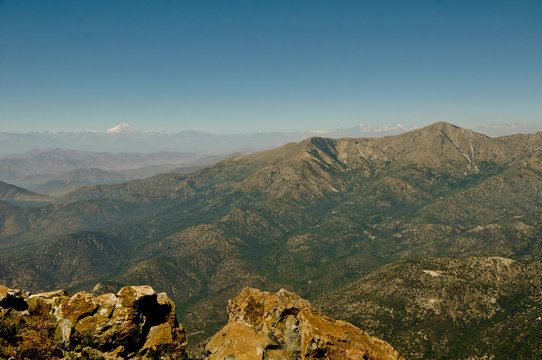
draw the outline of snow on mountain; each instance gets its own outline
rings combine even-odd
[[[394,132],[404,132],[414,130],[418,128],[416,127],[408,127],[398,123],[399,124],[391,125],[386,125],[378,127],[373,127],[369,125],[364,124],[360,124],[359,127],[359,131],[363,132],[364,133],[371,133]]]
[[[228,154],[236,152],[246,153],[275,148],[290,142],[297,142],[315,136],[335,138],[378,137],[395,135],[418,128],[401,124],[389,125],[374,125],[362,124],[347,128],[337,128],[332,130],[318,129],[289,132],[261,132],[221,135],[192,130],[187,130],[179,132],[163,131],[141,131],[124,122],[107,130],[88,130],[81,132],[66,132],[0,133],[0,157],[9,154],[23,153],[29,150],[39,148],[58,148],[100,152],[143,152],[148,153],[164,151],[215,154]],[[520,133],[530,133],[542,130],[542,125],[516,123],[514,124],[501,124],[485,125],[472,130],[492,137]]]
[[[118,133],[135,132],[138,130],[126,123],[122,123],[120,124],[107,130],[106,129],[106,133],[110,133],[110,134],[114,133]]]

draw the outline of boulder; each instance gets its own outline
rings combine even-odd
[[[80,292],[70,297],[64,290],[37,294],[29,296],[23,293],[0,286],[0,306],[5,308],[9,307],[29,316],[46,316],[56,322],[55,340],[66,351],[87,352],[92,351],[106,358],[143,358],[150,351],[156,356],[167,359],[169,355],[183,354],[187,345],[185,329],[176,320],[174,303],[163,293],[157,294],[150,286],[126,286],[115,294],[104,294],[96,296],[86,292]]]
[[[28,306],[25,300],[29,294],[20,290],[14,289],[10,289],[4,286],[0,286],[0,307],[5,308],[13,308],[14,310],[21,311],[28,309]]]
[[[234,360],[308,359],[395,360],[403,359],[396,350],[385,342],[346,322],[334,320],[322,314],[307,301],[295,294],[282,289],[275,293],[263,292],[256,289],[246,288],[236,297],[228,302],[228,324],[208,342],[206,349],[208,360],[229,359]]]

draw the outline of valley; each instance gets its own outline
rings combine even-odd
[[[112,185],[87,186],[65,194],[47,206],[27,207],[0,202],[0,282],[8,287],[41,291],[63,288],[73,291],[92,290],[98,282],[104,291],[128,285],[149,285],[158,291],[165,291],[177,305],[177,315],[185,327],[192,345],[218,331],[227,322],[223,311],[228,300],[246,286],[275,291],[283,287],[301,294],[335,317],[345,319],[391,343],[406,358],[453,358],[493,356],[498,359],[518,353],[529,359],[540,355],[538,312],[541,292],[540,265],[542,258],[542,133],[492,138],[445,123],[439,123],[399,135],[377,138],[314,138],[259,153],[231,157],[187,174],[169,173]],[[480,329],[474,337],[466,331],[474,327]],[[508,340],[490,343],[494,336]]]

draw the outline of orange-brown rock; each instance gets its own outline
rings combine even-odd
[[[229,321],[227,325],[211,339],[206,348],[208,360],[244,360],[307,359],[396,360],[403,359],[394,348],[385,342],[346,322],[334,320],[322,314],[307,301],[295,294],[282,289],[276,293],[263,292],[256,289],[245,288],[236,298],[229,301],[228,308]]]
[[[0,285],[0,307],[8,308],[12,308],[16,310],[24,310],[28,308],[27,304],[24,300],[29,294],[20,290],[10,289],[4,286]]]
[[[117,294],[104,294],[97,297],[83,291],[70,297],[66,291],[62,290],[23,297],[22,293],[0,286],[0,307],[9,308],[19,311],[28,309],[25,314],[41,314],[52,317],[56,324],[56,341],[63,350],[70,351],[80,348],[88,348],[106,358],[114,359],[129,358],[144,358],[149,351],[153,353],[153,358],[157,356],[167,359],[169,355],[181,355],[185,350],[187,344],[185,330],[176,320],[174,303],[163,293],[157,294],[150,286],[130,286],[122,288]],[[22,311],[19,316],[25,316]]]

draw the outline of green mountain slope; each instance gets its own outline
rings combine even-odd
[[[287,287],[309,298],[335,290],[381,266],[400,259],[424,256],[504,256],[525,260],[541,260],[542,134],[518,135],[493,139],[443,122],[397,136],[369,139],[333,139],[315,138],[257,154],[233,157],[190,174],[165,174],[121,184],[84,187],[64,196],[59,203],[37,209],[7,209],[0,230],[0,281],[24,288],[67,287],[71,290],[85,289],[93,282],[125,284],[145,283],[170,294],[178,306],[180,318],[189,330],[205,327],[199,338],[216,331],[224,320],[220,315],[227,300],[245,286],[274,289]],[[13,273],[5,264],[23,258],[40,265],[46,259],[37,257],[36,250],[67,238],[66,247],[75,247],[87,231],[114,238],[123,260],[104,266],[103,270],[92,272],[83,281],[53,278],[47,283]],[[75,261],[84,255],[74,252],[65,256]],[[96,263],[108,258],[106,254],[96,253]]]
[[[10,273],[13,279],[10,283],[16,286],[29,284],[36,290],[46,290],[58,285],[70,288],[95,285],[94,279],[111,273],[123,261],[122,252],[123,248],[114,237],[101,233],[82,232],[65,236],[58,240],[46,245],[37,248],[31,256],[20,257],[16,256],[12,259],[7,259],[0,264],[0,273]]]
[[[538,261],[527,264],[499,257],[429,258],[412,261],[402,261],[385,266],[333,292],[320,297],[318,303],[327,313],[353,323],[390,342],[409,359],[462,359],[466,358],[519,359],[533,359],[542,357],[542,319],[539,311],[542,305],[542,263]]]
[[[0,200],[6,202],[16,205],[37,206],[41,206],[47,204],[52,203],[56,201],[56,199],[48,196],[39,194],[26,189],[22,188],[0,181]]]

